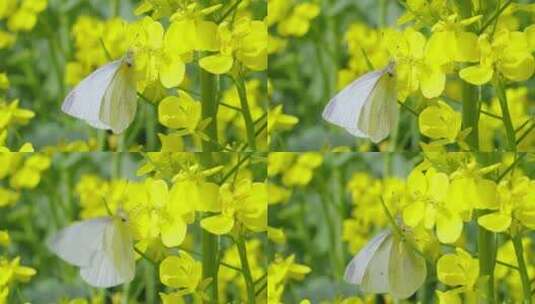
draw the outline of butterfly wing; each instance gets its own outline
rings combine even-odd
[[[127,64],[126,60],[119,68],[109,87],[108,88],[105,93],[102,106],[100,110],[99,119],[109,126],[115,134],[122,133],[132,122],[134,120],[137,108],[137,99],[136,86],[134,78],[134,74],[132,70],[132,66]]]
[[[409,297],[417,291],[423,284],[426,278],[426,263],[424,258],[416,253],[407,243],[401,240],[395,240],[392,246],[389,264],[389,280],[390,292],[393,297],[397,299],[404,299]]]
[[[367,267],[370,262],[378,249],[384,241],[391,233],[388,231],[383,231],[376,236],[362,249],[359,252],[351,261],[346,268],[344,278],[348,282],[354,284],[361,284]]]
[[[393,128],[397,127],[399,113],[399,109],[396,102],[397,99],[395,86],[396,82],[395,77],[391,74],[385,72],[380,78],[363,107],[358,122],[358,126],[361,131],[369,136],[372,142],[378,143],[385,139],[390,133]]]
[[[47,244],[50,250],[67,262],[80,267],[88,266],[96,252],[100,249],[102,241],[106,228],[112,220],[108,217],[103,217],[80,222],[67,227],[60,231],[49,240]]]
[[[120,219],[113,219],[110,225],[107,226],[99,249],[94,255],[89,265],[80,269],[80,275],[87,283],[95,287],[108,288],[129,282],[134,278],[135,270],[135,262],[133,250],[133,243],[131,235],[126,226]]]
[[[104,95],[115,75],[122,61],[114,61],[98,69],[87,77],[67,95],[60,109],[67,114],[85,121],[93,127],[101,129],[109,129],[109,126],[100,120],[99,115],[100,110]]]
[[[389,275],[388,270],[391,251],[392,243],[392,235],[389,233],[372,257],[367,266],[360,286],[362,290],[367,293],[385,293],[389,292],[389,288],[388,279]]]
[[[385,73],[384,69],[379,71],[374,71],[366,74],[354,81],[330,100],[323,112],[322,117],[327,121],[338,126],[345,128],[348,132],[357,137],[369,137],[366,133],[359,129],[358,122],[361,115],[362,108],[370,96],[370,94],[380,78]]]

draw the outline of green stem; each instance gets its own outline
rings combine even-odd
[[[121,152],[125,152],[125,135],[124,133],[122,134],[118,134],[117,137],[117,149],[116,151],[120,153]]]
[[[238,6],[242,1],[243,0],[237,0],[216,22],[218,24],[225,20],[228,16],[236,10]]]
[[[478,233],[477,238],[479,258],[480,277],[486,277],[486,283],[483,287],[479,303],[489,303],[491,304],[496,303],[495,298],[494,284],[495,248],[495,237],[494,233],[478,225]],[[480,211],[478,215],[479,217],[485,215],[487,212]]]
[[[145,270],[145,303],[150,304],[156,303],[156,284],[154,264],[152,264],[149,262],[145,262],[143,266],[144,266]]]
[[[210,118],[211,120],[205,130],[206,134],[215,142],[218,142],[217,111],[218,111],[217,92],[217,76],[202,69],[200,69],[200,79],[202,116],[202,120]],[[215,151],[219,150],[217,145],[210,141],[203,141],[202,144],[203,151]]]
[[[211,283],[208,287],[209,300],[208,298],[204,303],[217,304],[218,302],[218,256],[219,248],[218,240],[217,236],[207,231],[203,230],[202,233],[202,250],[203,252],[202,257],[203,279],[211,278],[212,279]],[[206,214],[205,217],[211,216],[211,214]]]
[[[466,143],[475,151],[479,150],[479,131],[478,127],[479,115],[479,101],[477,87],[472,85],[468,83],[463,83],[463,94],[462,119],[463,129],[471,128],[471,132],[467,135],[466,139]]]
[[[219,252],[219,240],[218,236],[203,229],[201,234],[202,244],[202,261],[203,279],[213,279],[207,289],[208,298],[202,302],[204,303],[217,304],[219,299],[218,284],[218,276],[219,264],[218,260]],[[203,166],[207,168],[211,167],[213,163],[212,153],[208,152],[202,152],[200,155],[200,159]],[[205,218],[214,215],[211,213],[204,213]]]
[[[498,10],[496,12],[481,28],[479,31],[479,34],[482,34],[485,29],[492,24],[494,20],[498,18],[503,11],[511,4],[512,4],[512,0],[510,0],[505,4]]]
[[[479,134],[478,125],[480,109],[479,102],[480,104],[478,87],[465,82],[463,82],[462,95],[463,99],[462,104],[463,105],[462,112],[462,121],[463,129],[471,128],[471,132],[466,136],[466,142],[472,150],[477,151],[479,150]],[[468,18],[472,16],[472,1],[456,0],[456,3],[463,18]],[[475,27],[473,25],[466,27],[470,31],[475,32]]]
[[[496,91],[497,96],[499,100],[502,113],[503,122],[506,130],[507,143],[509,151],[516,151],[516,140],[515,136],[516,136],[511,117],[508,107],[508,103],[507,98],[504,87],[502,81],[497,76],[493,84]]]
[[[378,25],[379,23],[380,27],[386,27],[388,11],[388,5],[390,1],[384,0],[380,0],[379,11],[379,20]]]
[[[112,153],[112,170],[111,175],[113,179],[117,179],[121,178],[121,172],[122,158],[121,160],[122,153],[117,152],[113,152],[115,153]]]
[[[255,304],[255,285],[252,276],[248,260],[247,255],[246,245],[243,237],[239,237],[239,238],[236,242],[242,267],[242,271],[244,279],[246,284],[247,292],[247,296],[248,300],[247,303],[251,304]]]
[[[248,145],[251,150],[256,150],[256,142],[255,129],[252,117],[250,112],[247,95],[246,88],[245,80],[241,77],[239,77],[233,80],[236,86],[241,104],[241,108],[245,124],[247,136]]]
[[[522,242],[521,234],[516,234],[512,239],[513,244],[518,263],[519,269],[522,285],[524,297],[523,304],[531,304],[532,302],[531,289],[531,285],[524,256]]]
[[[113,15],[113,17],[115,17],[119,16],[120,12],[121,1],[119,0],[113,0],[112,5],[113,5],[112,9]]]
[[[97,151],[99,152],[103,152],[105,148],[106,142],[106,131],[104,130],[97,130]]]
[[[156,122],[155,118],[156,116],[156,112],[155,107],[151,104],[144,104],[146,117],[145,118],[146,122],[146,126],[145,130],[146,134],[146,145],[147,151],[155,151],[156,149]]]

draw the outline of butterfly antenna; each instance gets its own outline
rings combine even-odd
[[[113,214],[108,203],[107,199],[104,197],[102,197],[102,199],[104,203],[104,205],[109,216],[113,216]]]

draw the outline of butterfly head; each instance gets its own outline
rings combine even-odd
[[[122,208],[118,208],[115,216],[123,222],[128,222],[128,214]]]
[[[385,71],[390,77],[394,77],[395,75],[395,71],[396,65],[395,61],[391,60],[387,66],[385,67]]]
[[[128,50],[124,58],[124,61],[128,67],[130,67],[134,66],[135,61],[134,54],[133,50],[129,49],[131,50]]]

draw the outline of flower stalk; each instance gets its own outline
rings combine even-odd
[[[509,151],[516,152],[516,139],[515,130],[512,121],[510,113],[508,107],[508,103],[507,98],[503,84],[501,80],[497,76],[494,82],[494,86],[500,105],[502,113],[502,117],[506,132],[507,146]]]
[[[524,299],[523,302],[525,304],[532,304],[531,285],[530,279],[529,277],[523,251],[522,241],[521,234],[518,234],[512,237],[512,241],[517,259],[522,285]]]
[[[494,249],[495,239],[495,235],[490,231],[480,226],[478,228],[477,242],[478,246],[479,257],[480,277],[486,277],[486,283],[483,287],[479,303],[487,303],[492,304],[496,303],[495,299],[494,284],[495,248]],[[479,212],[479,217],[484,216],[487,212]]]
[[[201,107],[202,119],[211,119],[206,128],[205,131],[211,141],[202,141],[202,147],[203,151],[216,151],[220,149],[217,144],[218,140],[217,111],[218,113],[217,88],[217,76],[208,72],[201,68],[200,70]]]
[[[202,229],[201,237],[202,241],[202,264],[203,280],[212,279],[211,283],[207,288],[207,293],[210,299],[206,299],[203,303],[216,304],[219,302],[218,282],[219,258],[218,260],[219,252],[219,240],[218,236],[211,233],[204,229]],[[201,162],[204,167],[210,167],[213,161],[211,152],[202,152],[200,156]],[[206,212],[203,217],[209,217],[214,214]]]
[[[242,269],[242,273],[246,284],[248,304],[255,304],[255,283],[252,276],[248,260],[246,246],[244,238],[241,235],[236,241]]]
[[[246,130],[248,146],[252,151],[256,150],[256,143],[255,126],[251,115],[249,106],[248,101],[245,81],[242,77],[233,78],[233,79],[237,89],[241,105],[241,111],[244,119]]]

